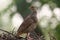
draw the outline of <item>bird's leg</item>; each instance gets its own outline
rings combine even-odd
[[[27,33],[27,39],[29,39],[30,35],[30,33]]]
[[[30,37],[30,33],[27,33],[27,40],[32,40],[34,39]]]

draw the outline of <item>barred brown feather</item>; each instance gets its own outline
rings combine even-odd
[[[17,35],[19,35],[23,33],[27,33],[32,31],[36,28],[37,20],[37,16],[36,18],[37,13],[35,9],[33,8],[35,7],[31,7],[32,13],[33,14],[28,15],[24,20],[23,22],[19,28],[17,32]]]

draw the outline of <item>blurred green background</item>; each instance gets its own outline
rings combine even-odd
[[[6,29],[8,31],[8,30],[12,32],[12,30],[17,31],[15,30],[16,28],[14,29],[13,25],[12,25],[12,20],[14,18],[14,16],[17,13],[18,13],[17,16],[20,15],[19,17],[16,18],[19,18],[21,16],[22,20],[29,14],[31,14],[31,10],[29,8],[33,4],[33,2],[37,2],[37,1],[40,2],[41,4],[39,8],[41,9],[43,7],[44,4],[48,4],[50,6],[51,11],[53,11],[56,8],[59,9],[60,12],[60,0],[11,0],[12,2],[9,4],[9,2],[10,0],[2,1],[0,0],[2,2],[0,4],[3,5],[3,3],[6,3],[6,4],[4,4],[4,5],[6,5],[6,6],[2,6],[0,7],[1,10],[0,10],[0,27],[1,29]],[[57,40],[60,40],[60,20],[58,20],[58,25],[56,25],[56,28],[53,29],[47,27],[46,29],[43,28],[40,28],[40,26],[38,26],[36,29],[36,31],[40,33],[41,31],[43,31],[42,34],[47,35],[43,33],[48,32],[48,31],[46,31],[47,28],[48,30],[51,30],[54,35],[54,37],[56,37]],[[20,20],[20,19],[17,19],[17,23],[19,23],[20,21],[18,21],[18,20]],[[4,20],[7,20],[7,21],[4,21]],[[48,39],[49,40],[49,38],[46,39],[47,40]],[[16,8],[14,6],[16,6]],[[6,18],[7,16],[8,18]],[[54,23],[55,21],[53,21]],[[39,5],[37,4],[37,5]],[[1,7],[3,7],[1,8]],[[11,30],[11,29],[13,29]],[[45,30],[45,32],[44,31]],[[4,9],[3,8],[4,8]],[[3,9],[3,10],[2,10]],[[53,14],[53,13],[52,13]],[[6,14],[6,15],[5,15]],[[59,16],[60,17],[60,16]],[[15,22],[15,21],[14,21]],[[21,24],[21,23],[20,23]],[[18,24],[17,24],[18,25]],[[50,26],[50,25],[49,25]],[[17,27],[17,26],[16,26]],[[53,26],[52,26],[53,27]],[[12,27],[13,27],[13,28]],[[48,36],[49,37],[49,36]]]

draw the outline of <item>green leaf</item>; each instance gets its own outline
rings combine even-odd
[[[60,24],[58,24],[55,30],[55,33],[57,40],[60,40]]]

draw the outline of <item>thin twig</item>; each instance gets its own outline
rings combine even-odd
[[[5,30],[1,29],[0,30],[12,35],[17,38],[18,37],[13,34]]]

